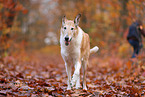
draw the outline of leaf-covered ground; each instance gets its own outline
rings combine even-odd
[[[145,56],[143,55],[134,60],[130,60],[128,59],[124,60],[115,56],[110,56],[105,57],[99,56],[96,54],[91,56],[90,59],[90,65],[88,66],[87,75],[87,85],[88,89],[87,91],[80,89],[77,90],[73,88],[71,91],[66,91],[67,84],[67,77],[65,69],[64,63],[59,53],[59,49],[53,48],[47,51],[46,52],[44,48],[42,51],[37,51],[27,54],[24,52],[11,55],[4,58],[0,58],[0,96],[5,97],[5,96],[9,97],[14,96],[32,97],[41,96],[45,97],[47,96],[51,97],[56,96],[61,97],[70,96],[74,97],[75,96],[104,96],[108,97],[115,96],[121,96],[125,97],[132,96],[130,97],[139,96],[145,96]],[[54,51],[56,52],[52,52],[52,49]],[[82,84],[82,79],[81,82]]]

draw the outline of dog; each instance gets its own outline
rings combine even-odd
[[[67,81],[68,87],[67,85],[67,90],[71,90],[71,86],[72,88],[75,84],[75,88],[78,89],[80,88],[80,69],[82,65],[83,71],[83,89],[86,90],[87,90],[86,83],[86,73],[87,67],[89,60],[88,62],[89,56],[92,52],[93,53],[97,52],[99,48],[96,45],[94,48],[90,49],[90,44],[89,35],[82,30],[78,25],[80,20],[81,14],[78,14],[75,18],[74,20],[69,20],[64,16],[62,19],[62,25],[60,31],[60,41],[61,51],[61,55],[65,63],[66,70],[68,78],[68,83]],[[71,80],[71,64],[73,64],[75,68],[74,74],[73,75]]]

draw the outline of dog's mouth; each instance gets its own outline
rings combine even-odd
[[[67,47],[70,43],[72,39],[71,37],[71,39],[67,41],[65,39],[65,44]]]

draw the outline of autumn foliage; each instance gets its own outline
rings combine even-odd
[[[88,90],[86,91],[82,90],[82,86],[79,90],[73,89],[70,91],[66,91],[67,85],[66,81],[67,77],[64,64],[59,53],[58,55],[58,52],[51,52],[50,54],[46,54],[50,51],[44,49],[50,49],[50,50],[54,49],[59,51],[59,47],[57,46],[50,46],[52,47],[47,47],[36,52],[31,52],[31,55],[25,53],[17,55],[17,54],[0,59],[0,95],[7,96],[61,96],[59,97],[68,96],[144,96],[145,94],[145,86],[144,88],[145,82],[145,67],[144,63],[145,63],[144,56],[140,56],[137,61],[132,62],[131,60],[121,60],[120,58],[110,57],[105,58],[105,57],[100,58],[97,54],[91,56],[90,61],[90,65],[88,66],[87,79],[87,84]],[[82,79],[81,82],[82,84]]]
[[[130,59],[132,53],[132,49],[126,39],[126,34],[127,36],[129,26],[134,20],[139,19],[143,22],[143,27],[145,22],[144,6],[145,6],[144,0],[0,0],[0,96],[16,96],[16,97],[20,96],[29,97],[42,96],[46,97],[47,96],[52,97],[56,96],[60,97],[71,96],[73,97],[78,96],[105,96],[109,97],[116,96],[123,96],[138,97],[145,96],[145,49],[143,48],[139,56],[134,59]],[[66,91],[67,83],[67,75],[65,69],[64,63],[60,55],[59,39],[61,23],[61,19],[65,14],[69,19],[73,19],[79,13],[83,14],[82,15],[79,26],[90,36],[91,47],[96,45],[100,48],[98,53],[90,56],[88,69],[87,72],[87,84],[88,90],[86,91],[82,90],[82,88],[77,90],[74,87],[71,91]],[[44,41],[48,36],[49,41],[49,45]],[[56,43],[52,43],[55,39]],[[143,39],[143,43],[145,46],[145,42]]]
[[[1,0],[0,3],[0,54],[4,54],[2,53],[5,52],[9,49],[11,44],[10,37],[12,33],[12,27],[14,23],[15,18],[18,12],[22,11],[24,15],[25,14],[29,11],[23,7],[24,6],[17,1],[19,0]]]

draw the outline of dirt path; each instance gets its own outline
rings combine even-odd
[[[88,66],[87,79],[87,84],[88,90],[86,91],[82,90],[82,88],[77,90],[73,88],[71,91],[66,91],[67,84],[66,83],[67,78],[64,63],[59,53],[59,49],[58,49],[54,47],[49,50],[50,51],[45,51],[46,48],[37,52],[34,52],[30,54],[32,56],[28,57],[25,55],[13,56],[9,56],[3,59],[0,59],[0,96],[9,96],[7,97],[16,96],[31,97],[42,96],[44,97],[49,96],[49,97],[53,96],[57,96],[61,97],[70,96],[74,97],[75,96],[145,96],[145,65],[142,57],[136,61],[134,65],[133,66],[131,61],[124,62],[120,59],[116,57],[112,58],[98,58],[97,55],[92,55],[90,59],[90,65]],[[51,52],[53,48],[55,52]],[[82,84],[82,79],[81,82]]]

